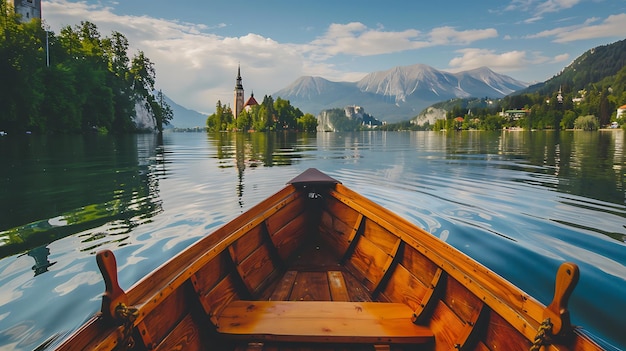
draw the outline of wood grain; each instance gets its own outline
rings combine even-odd
[[[346,343],[427,343],[433,341],[433,334],[427,327],[417,326],[411,322],[412,310],[404,304],[386,303],[325,302],[317,301],[234,301],[220,314],[218,333],[235,337],[239,336],[251,340],[273,340],[299,342],[316,342],[320,341]]]

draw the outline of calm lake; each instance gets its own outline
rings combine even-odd
[[[582,275],[569,303],[573,323],[620,349],[626,349],[626,171],[625,136],[623,130],[592,132],[378,132],[302,134],[166,133],[161,137],[154,135],[108,136],[38,136],[32,135],[0,137],[0,350],[31,350],[51,340],[60,340],[99,310],[104,285],[94,255],[100,249],[111,249],[117,255],[120,285],[125,290],[181,250],[281,188],[289,180],[310,167],[316,167],[350,187],[422,227],[495,271],[547,305],[552,299],[555,271],[564,260],[578,263]]]

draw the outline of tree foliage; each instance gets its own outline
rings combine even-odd
[[[72,133],[90,131],[96,129],[117,132],[134,131],[135,103],[144,102],[148,111],[152,113],[158,131],[172,119],[172,110],[163,99],[153,95],[156,74],[153,63],[141,51],[129,58],[129,42],[123,34],[114,31],[109,37],[102,37],[94,23],[84,21],[74,27],[68,26],[61,29],[58,35],[53,32],[46,32],[37,18],[23,24],[18,15],[8,10],[6,0],[0,0],[0,76],[4,78],[0,88],[0,130],[11,132],[35,131],[53,133]]]
[[[577,118],[574,122],[574,128],[577,129],[581,129],[587,131],[597,130],[599,125],[598,119],[595,116],[589,115],[585,116],[581,116]]]
[[[243,110],[235,119],[231,107],[223,104],[219,100],[216,105],[216,111],[207,117],[207,128],[211,131],[226,131],[230,130],[247,131],[315,131],[317,126],[317,119],[312,114],[303,114],[301,110],[291,105],[289,100],[286,100],[279,97],[275,100],[270,96],[266,95],[260,105],[255,105]]]

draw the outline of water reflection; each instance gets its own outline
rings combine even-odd
[[[23,253],[0,259],[0,346],[28,351],[77,326],[99,308],[103,285],[92,253],[103,246],[117,251],[120,283],[126,289],[181,250],[279,189],[288,180],[310,166],[319,168],[375,201],[415,223],[473,257],[545,303],[550,303],[555,269],[562,260],[576,261],[581,266],[581,280],[571,300],[574,322],[626,345],[620,322],[624,313],[625,276],[624,245],[626,209],[624,201],[624,132],[616,131],[610,133],[548,132],[398,132],[319,133],[315,134],[277,133],[172,133],[161,140],[152,135],[0,139],[0,156],[7,167],[0,168],[0,207],[9,211],[0,212],[0,256],[14,251]]]
[[[306,158],[306,149],[301,149],[302,145],[306,145],[311,141],[315,141],[315,134],[303,133],[281,132],[277,133],[207,133],[208,143],[216,148],[215,156],[219,161],[219,168],[236,168],[238,180],[236,191],[241,209],[245,205],[242,199],[245,186],[244,175],[246,168],[282,166],[290,166]]]
[[[119,235],[128,233],[138,225],[148,222],[150,218],[162,211],[161,202],[159,198],[158,177],[153,171],[161,141],[155,134],[128,136],[108,136],[92,135],[86,136],[26,137],[8,142],[2,149],[2,159],[6,166],[0,170],[0,186],[3,190],[1,201],[6,211],[0,211],[0,258],[27,250],[34,252],[33,257],[39,257],[38,247],[76,233],[81,233],[84,242],[95,241],[111,234],[115,241],[121,241]],[[98,231],[89,231],[97,227]]]
[[[48,247],[44,246],[40,246],[35,248],[28,251],[27,255],[31,257],[35,260],[35,264],[32,268],[35,276],[47,272],[49,267],[55,264],[57,262],[50,262],[49,259],[50,251]]]

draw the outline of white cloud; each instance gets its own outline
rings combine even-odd
[[[478,40],[496,37],[499,33],[494,29],[458,30],[452,27],[440,27],[427,32],[410,29],[398,31],[386,31],[381,23],[372,29],[359,22],[343,24],[331,24],[323,35],[308,43],[302,44],[281,43],[257,34],[251,33],[238,37],[228,37],[214,34],[211,30],[227,26],[223,23],[207,25],[142,16],[116,15],[110,7],[66,0],[49,0],[42,3],[47,23],[56,33],[66,25],[74,26],[85,20],[95,23],[103,37],[108,36],[114,31],[122,33],[129,41],[132,55],[141,50],[155,65],[157,76],[156,87],[183,106],[207,113],[213,112],[216,101],[230,104],[235,81],[237,65],[241,64],[244,86],[247,92],[254,90],[257,96],[269,95],[283,88],[302,75],[314,75],[337,81],[356,81],[368,73],[349,70],[340,70],[335,64],[337,58],[343,56],[352,57],[381,55],[441,45],[466,45]]]
[[[420,40],[420,32],[412,29],[399,32],[387,32],[380,29],[371,29],[359,22],[354,22],[346,24],[331,24],[325,34],[310,43],[309,50],[315,57],[324,58],[341,54],[361,56],[369,56],[397,52],[424,47],[429,45],[427,42]]]
[[[175,101],[186,107],[205,112],[212,112],[216,102],[230,103],[232,96],[238,64],[241,63],[244,74],[244,86],[247,91],[254,90],[258,96],[269,95],[290,83],[308,69],[303,65],[315,63],[303,59],[302,54],[298,48],[291,45],[278,43],[270,39],[254,34],[237,37],[225,37],[207,33],[208,26],[141,16],[122,16],[112,13],[110,8],[60,0],[43,1],[47,24],[56,32],[66,25],[74,26],[85,19],[96,24],[102,36],[109,36],[113,30],[123,33],[129,41],[131,48],[130,55],[142,50],[155,65],[157,76],[156,87],[161,89]],[[324,65],[322,71],[327,72],[331,69]]]
[[[466,45],[476,41],[499,36],[494,28],[459,31],[452,27],[447,26],[435,28],[426,34],[414,29],[410,29],[402,31],[384,31],[380,25],[375,29],[369,28],[358,21],[346,24],[331,24],[325,34],[313,41],[309,47],[310,52],[317,57],[322,58],[341,54],[359,56],[369,56],[401,52],[435,46],[448,45]]]
[[[566,30],[556,34],[555,42],[561,43],[588,39],[612,37],[626,37],[626,13],[615,15],[610,16],[600,24],[580,27],[568,31]]]
[[[626,13],[613,15],[609,16],[599,24],[599,18],[590,18],[578,25],[554,28],[554,29],[543,31],[533,35],[528,36],[527,38],[553,38],[553,42],[562,43],[599,38],[622,37],[626,36]]]
[[[553,62],[557,63],[559,62],[563,62],[569,60],[570,56],[569,54],[565,53],[566,54],[561,54],[554,57]]]
[[[546,57],[540,52],[532,52],[516,50],[499,53],[494,50],[488,49],[468,48],[455,51],[460,55],[449,61],[449,67],[447,70],[454,72],[463,71],[485,66],[497,72],[502,73],[513,72],[527,70],[531,67],[539,65],[542,66],[548,64],[560,63],[569,60],[570,55],[566,53],[557,55],[553,57]]]
[[[508,72],[526,68],[531,61],[537,61],[542,60],[536,56],[534,60],[529,59],[529,54],[525,51],[520,51],[516,50],[502,53],[496,53],[495,50],[471,48],[456,50],[461,56],[454,57],[449,63],[449,71],[463,71],[485,66],[487,66],[493,70],[499,72]]]
[[[536,10],[538,15],[551,12],[557,12],[562,10],[571,8],[578,4],[581,0],[547,0],[537,5]]]
[[[432,45],[465,45],[470,44],[475,41],[497,37],[498,35],[497,30],[492,28],[486,29],[482,29],[458,31],[451,27],[440,27],[432,30],[429,34]]]
[[[531,17],[521,22],[527,24],[532,24],[544,19],[544,15],[550,13],[556,13],[573,7],[580,3],[583,0],[513,0],[502,10],[505,12],[514,12],[518,13],[523,12],[529,13]]]
[[[512,0],[504,9],[504,11],[523,12],[527,12],[532,13],[536,18],[546,13],[557,12],[562,10],[571,8],[581,2],[581,0]]]

